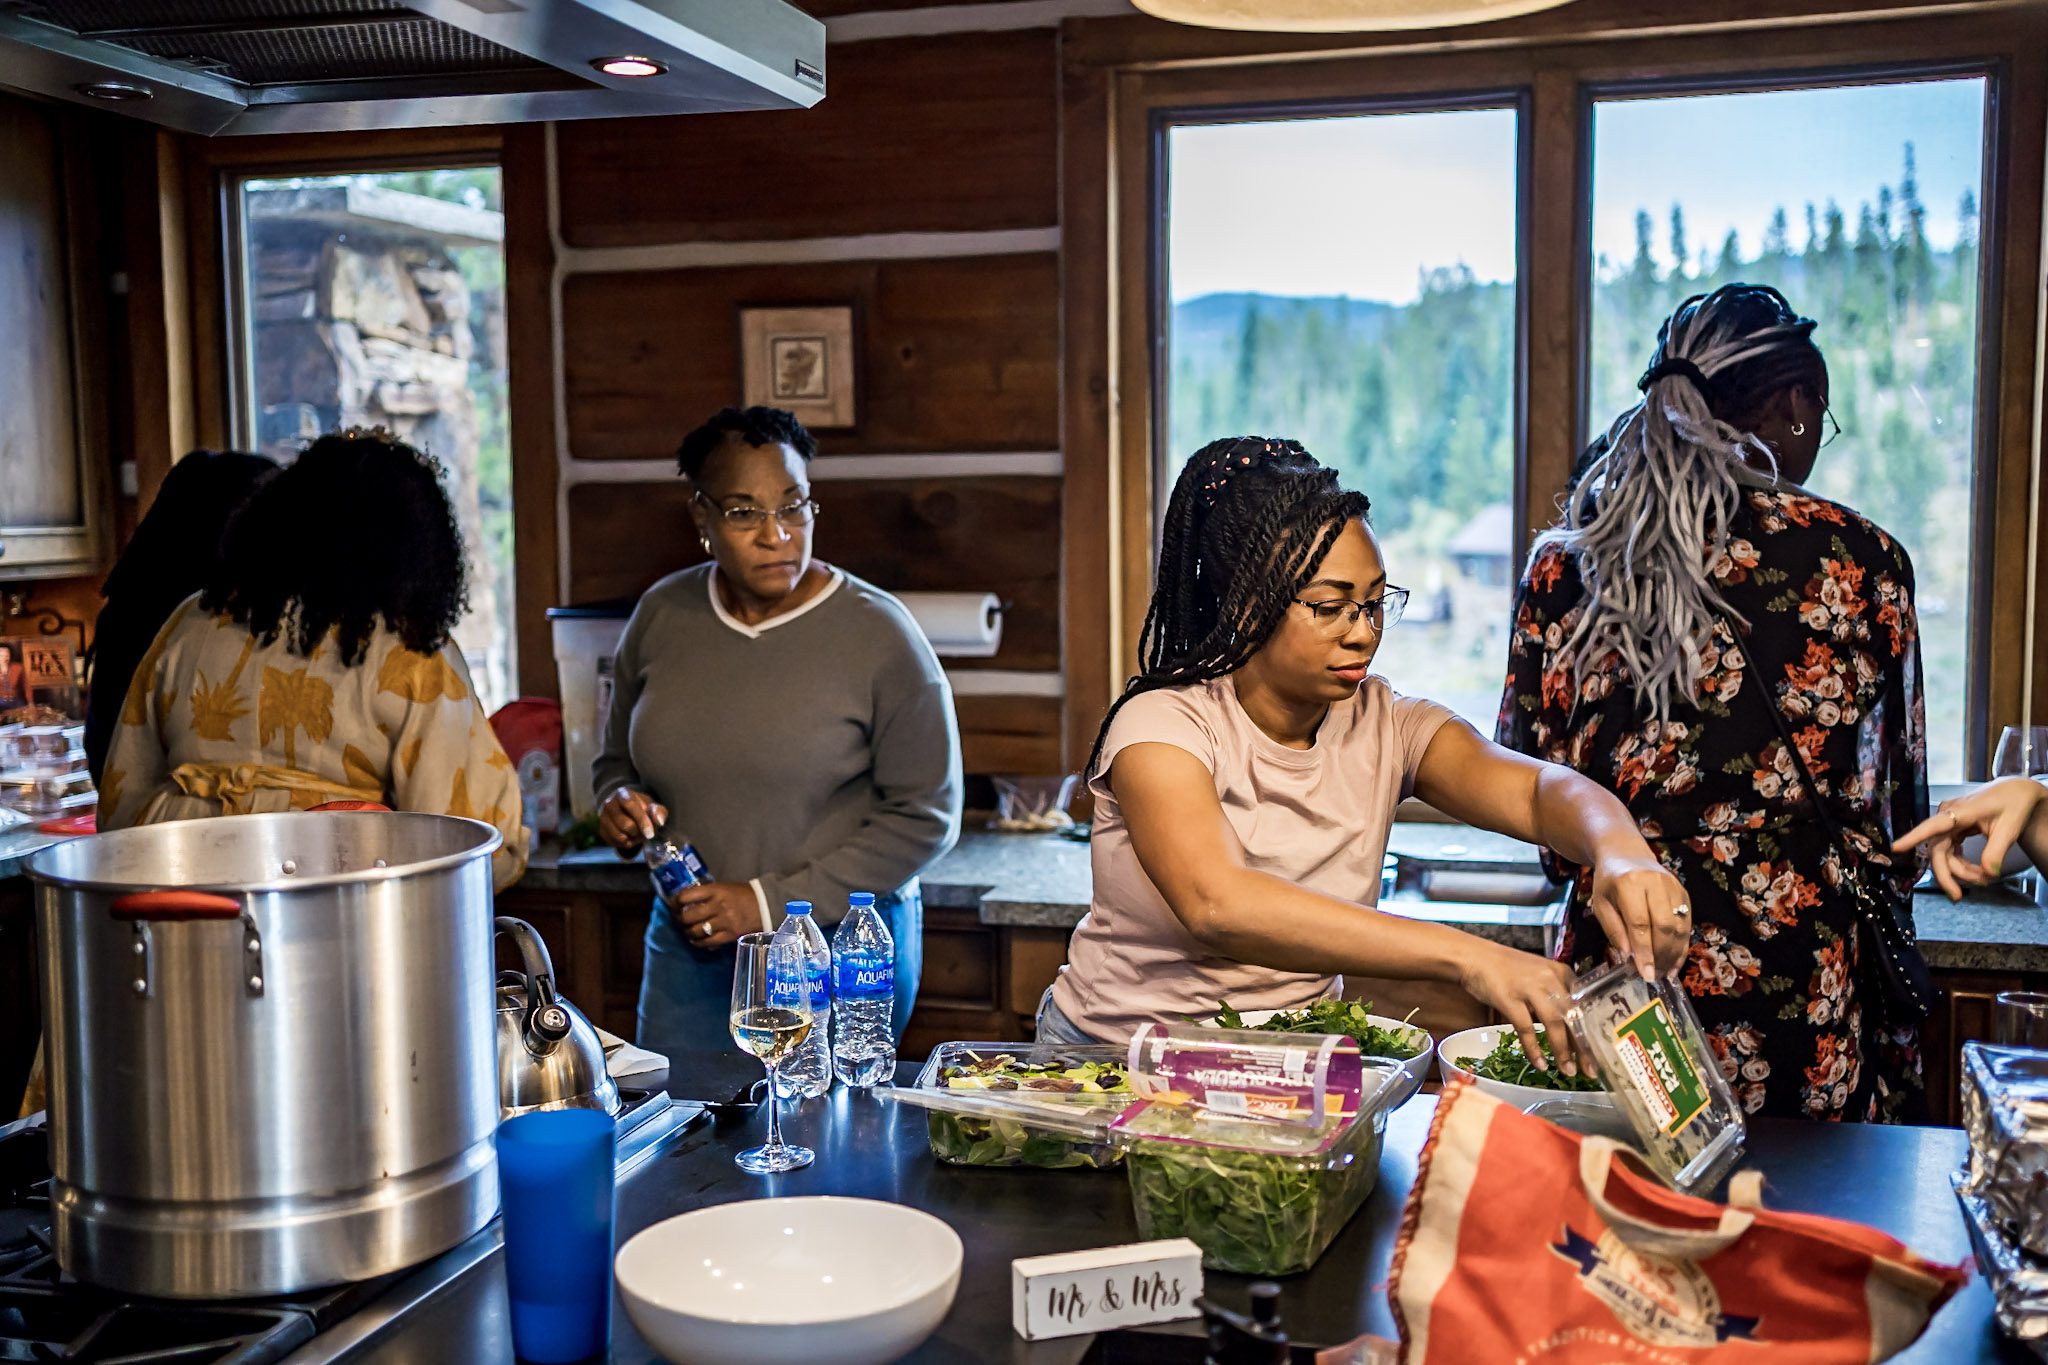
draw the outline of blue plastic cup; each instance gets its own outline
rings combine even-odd
[[[514,1348],[519,1359],[541,1365],[565,1365],[607,1352],[610,1340],[614,1222],[614,1119],[605,1113],[587,1108],[521,1114],[499,1125],[497,1141],[503,1213],[504,1255]]]

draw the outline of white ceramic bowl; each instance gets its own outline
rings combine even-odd
[[[1438,1045],[1437,1052],[1442,1079],[1447,1083],[1456,1075],[1473,1081],[1482,1089],[1524,1110],[1534,1104],[1568,1095],[1584,1108],[1620,1111],[1606,1092],[1571,1092],[1507,1083],[1473,1075],[1458,1064],[1458,1059],[1483,1057],[1492,1051],[1501,1036],[1513,1032],[1506,1025],[1489,1025],[1462,1031],[1448,1036]]]
[[[836,1197],[790,1197],[729,1203],[673,1217],[643,1230],[620,1248],[615,1261],[616,1280],[632,1324],[663,1358],[678,1365],[799,1365],[878,1365],[899,1359],[925,1340],[944,1317],[958,1291],[963,1245],[951,1226],[924,1212],[888,1202]]]
[[[1390,1017],[1368,1014],[1370,1020],[1381,1027],[1420,1036],[1422,1042],[1421,1049],[1411,1058],[1399,1059],[1402,1072],[1407,1076],[1408,1095],[1401,1098],[1403,1104],[1427,1079],[1435,1059],[1432,1036],[1418,1026]],[[1242,1013],[1240,1017],[1248,1027],[1258,1027],[1280,1011],[1273,1010],[1255,1010]],[[1212,1016],[1200,1021],[1204,1027],[1220,1027]]]

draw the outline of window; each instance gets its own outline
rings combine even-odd
[[[1800,312],[1819,321],[1815,337],[1830,365],[1830,402],[1843,434],[1823,451],[1813,481],[1816,491],[1854,506],[1896,536],[1912,554],[1917,578],[1931,782],[1961,782],[1967,765],[1974,579],[1979,329],[1979,229],[1988,91],[1983,77],[1605,100],[1595,103],[1589,426],[1595,433],[1632,402],[1660,321],[1685,297],[1736,280],[1776,285]]]
[[[1189,454],[1217,437],[1250,433],[1295,438],[1367,496],[1392,581],[1414,592],[1405,617],[1390,633],[1374,664],[1398,689],[1439,699],[1491,735],[1500,700],[1512,590],[1519,567],[1515,524],[1518,115],[1512,108],[1482,108],[1177,125],[1167,131],[1167,294],[1171,366],[1165,406],[1164,488]]]
[[[233,187],[242,275],[238,296],[239,440],[247,447],[288,462],[313,437],[348,425],[382,426],[440,460],[470,558],[470,613],[455,631],[487,711],[516,695],[501,176],[495,166],[309,177],[241,179]]]

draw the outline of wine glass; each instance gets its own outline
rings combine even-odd
[[[775,1082],[777,1067],[804,1041],[814,1024],[802,945],[794,939],[777,940],[771,933],[755,932],[738,938],[730,1020],[731,1033],[741,1049],[758,1057],[765,1065],[769,1081],[767,1101],[769,1117],[767,1142],[735,1156],[735,1165],[753,1174],[771,1174],[809,1166],[816,1155],[809,1149],[782,1142]]]
[[[2010,776],[2036,776],[2048,772],[2048,727],[2007,726],[2003,730],[1994,755],[1991,775],[1995,778]],[[2022,875],[2016,881],[2022,893],[2038,901],[2043,893],[2043,873],[2035,872]]]
[[[2016,775],[2030,776],[2048,773],[2048,727],[2030,727],[2006,726],[2003,731],[1996,750],[1992,770],[1993,777]]]

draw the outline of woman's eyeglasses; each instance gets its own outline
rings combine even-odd
[[[817,500],[808,497],[773,509],[752,505],[745,505],[728,508],[721,507],[699,493],[696,499],[722,520],[729,529],[742,533],[756,532],[765,526],[772,516],[783,528],[794,529],[808,525],[814,520],[819,510]]]
[[[1348,634],[1363,616],[1378,634],[1399,621],[1411,592],[1405,588],[1389,587],[1378,596],[1368,601],[1337,599],[1314,601],[1296,598],[1295,603],[1308,609],[1316,624],[1325,634],[1335,637]]]
[[[1831,408],[1824,406],[1822,416],[1829,429],[1820,443],[1821,448],[1825,448],[1842,435],[1842,427],[1834,415]]]

